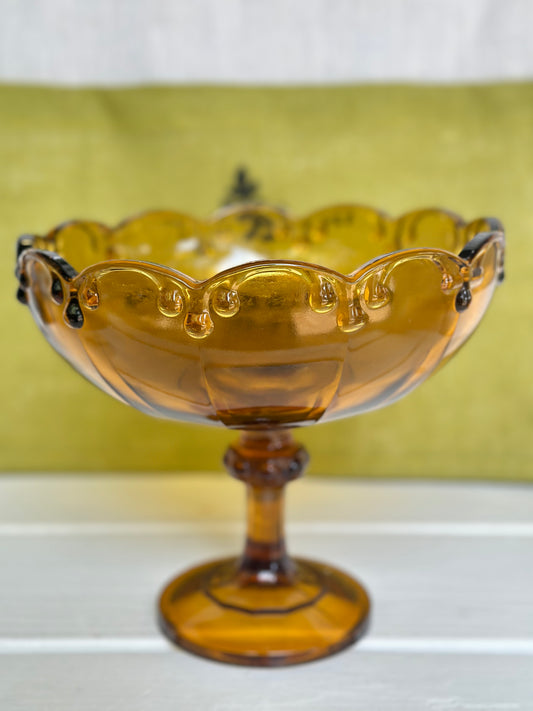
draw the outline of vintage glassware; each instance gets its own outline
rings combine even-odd
[[[46,339],[79,372],[112,396],[153,416],[240,429],[240,439],[226,452],[225,463],[230,473],[248,485],[248,531],[243,555],[198,566],[174,579],[162,593],[159,610],[162,629],[171,640],[200,655],[233,663],[269,666],[290,664],[322,657],[342,649],[364,634],[370,607],[365,589],[348,575],[326,564],[288,557],[283,536],[282,502],[284,484],[302,474],[308,455],[291,437],[290,428],[362,413],[389,404],[408,393],[455,353],[476,328],[503,273],[504,237],[501,223],[490,217],[467,222],[443,209],[422,209],[393,219],[378,210],[352,205],[331,206],[295,220],[279,210],[259,205],[243,205],[223,210],[205,222],[170,210],[143,214],[111,228],[97,222],[77,221],[63,224],[44,236],[23,236],[18,243],[19,300],[28,305]]]

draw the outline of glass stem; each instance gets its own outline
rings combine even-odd
[[[260,487],[247,485],[247,534],[245,548],[241,561],[241,569],[250,572],[260,573],[261,579],[266,580],[269,576],[273,578],[279,575],[290,574],[291,566],[286,549],[284,535],[283,507],[284,503],[284,487]]]
[[[285,544],[283,508],[284,502],[284,488],[287,483],[301,475],[308,459],[307,454],[303,448],[294,442],[288,430],[245,431],[237,443],[229,447],[225,459],[225,464],[232,475],[247,484],[247,534],[244,552],[240,560],[239,573],[246,581],[267,584],[283,584],[291,581],[293,574],[293,565],[287,553]]]

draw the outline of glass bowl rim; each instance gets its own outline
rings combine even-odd
[[[390,261],[391,256],[398,255],[398,260],[409,258],[431,259],[440,256],[453,261],[459,269],[468,269],[476,256],[495,241],[502,249],[505,245],[505,234],[503,226],[499,219],[492,217],[479,217],[467,221],[456,213],[444,208],[428,207],[410,210],[393,217],[384,211],[367,205],[355,203],[337,203],[321,207],[300,217],[292,217],[279,208],[257,203],[244,203],[220,208],[204,219],[176,210],[153,209],[140,212],[125,218],[113,226],[95,220],[75,219],[59,223],[44,235],[24,234],[18,238],[16,251],[17,263],[16,275],[20,278],[22,259],[32,253],[40,256],[58,271],[66,281],[79,280],[107,269],[135,269],[145,271],[156,271],[174,279],[191,288],[199,289],[208,287],[214,282],[254,269],[286,270],[291,267],[326,275],[345,283],[352,284],[362,278],[382,260]],[[197,279],[167,264],[137,259],[115,258],[98,261],[77,270],[57,251],[34,246],[36,240],[52,240],[66,227],[73,225],[97,225],[110,235],[121,228],[150,216],[165,215],[179,217],[208,226],[215,225],[219,221],[239,212],[268,211],[287,221],[289,225],[305,221],[322,212],[342,208],[368,210],[379,218],[398,225],[416,215],[433,212],[448,216],[460,227],[472,226],[479,222],[488,225],[489,229],[478,232],[456,253],[442,248],[432,247],[402,248],[384,252],[359,265],[347,274],[315,262],[273,258],[248,261],[217,272],[204,279]],[[499,282],[503,277],[503,267],[498,275]]]

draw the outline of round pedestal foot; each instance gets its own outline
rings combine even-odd
[[[171,582],[162,593],[159,610],[161,628],[168,638],[185,649],[202,656],[229,663],[256,666],[282,666],[318,659],[335,653],[353,643],[363,635],[368,625],[370,602],[364,588],[348,575],[327,565],[300,559],[291,560],[291,573],[283,584],[275,574],[269,580],[269,571],[263,571],[252,579],[241,567],[241,559],[233,558],[203,565],[189,570]]]

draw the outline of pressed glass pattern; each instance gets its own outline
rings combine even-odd
[[[172,211],[151,212],[125,221],[113,229],[89,220],[66,223],[44,236],[25,236],[18,241],[19,299],[27,305],[50,344],[85,377],[116,398],[154,416],[235,428],[244,432],[225,457],[229,471],[248,484],[249,530],[245,553],[239,558],[198,567],[172,582],[161,597],[161,625],[169,637],[191,650],[223,661],[267,665],[294,663],[330,654],[353,642],[365,630],[370,602],[360,584],[327,565],[289,559],[283,542],[281,508],[283,486],[302,472],[307,456],[292,440],[287,428],[335,419],[381,407],[402,397],[448,360],[475,330],[503,274],[504,238],[502,225],[492,217],[466,222],[452,212],[436,209],[417,210],[395,219],[371,208],[349,205],[327,207],[297,220],[272,207],[249,205],[224,209],[206,221]]]

